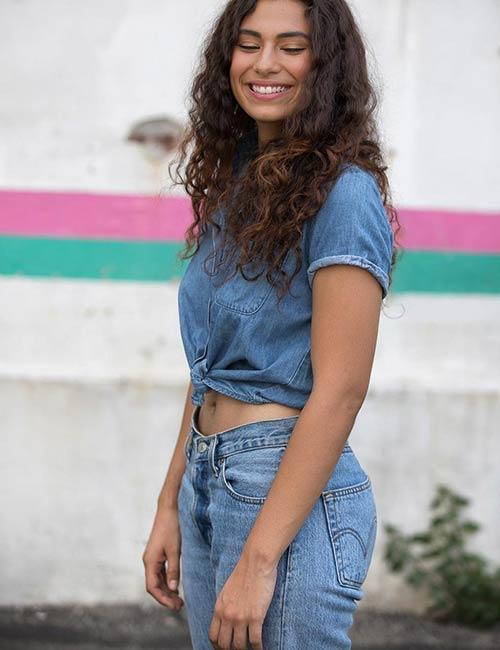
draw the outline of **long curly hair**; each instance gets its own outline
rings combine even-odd
[[[250,159],[241,174],[234,173],[234,163],[240,142],[257,143],[256,123],[240,106],[232,93],[229,74],[233,49],[236,45],[241,21],[256,8],[257,0],[229,0],[202,45],[203,53],[189,93],[188,124],[180,142],[176,158],[169,165],[169,174],[174,183],[183,185],[191,197],[194,219],[185,234],[185,247],[178,255],[183,260],[197,253],[200,238],[210,223],[219,233],[221,229],[214,215],[224,207],[224,248],[229,242],[239,255],[234,268],[248,281],[256,280],[265,270],[267,279],[273,286],[279,285],[279,301],[285,295],[302,264],[300,241],[304,221],[314,216],[325,202],[328,193],[340,174],[342,163],[353,163],[375,175],[395,238],[389,277],[390,285],[397,255],[396,235],[400,228],[396,209],[392,205],[388,180],[376,123],[377,96],[369,78],[364,41],[346,0],[303,0],[305,17],[309,20],[312,52],[312,66],[305,80],[298,111],[283,120],[280,136],[265,143],[259,152],[255,146],[249,146]],[[281,268],[290,250],[295,253],[295,268],[290,278]],[[264,271],[253,277],[246,275],[242,267],[262,261]],[[171,165],[176,165],[177,183],[171,174]],[[191,147],[184,178],[181,172]],[[282,281],[275,281],[275,272]]]

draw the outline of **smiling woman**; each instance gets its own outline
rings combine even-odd
[[[299,110],[302,87],[312,65],[312,52],[310,47],[309,22],[306,18],[303,2],[295,2],[261,3],[258,8],[243,19],[240,26],[237,44],[233,52],[230,70],[231,89],[240,107],[255,120],[258,128],[260,148],[269,140],[280,136],[282,123],[284,119]],[[276,33],[275,28],[278,20],[295,28],[288,31]],[[263,26],[261,32],[253,28]]]
[[[177,172],[192,201],[194,219],[186,233],[187,248],[196,246],[179,287],[178,298],[181,333],[191,376],[177,447],[159,498],[157,515],[144,555],[147,590],[163,605],[177,609],[183,605],[176,588],[181,573],[193,650],[251,648],[255,650],[344,650],[352,647],[348,634],[375,546],[377,519],[372,483],[347,440],[367,391],[375,351],[381,303],[388,293],[395,254],[391,220],[398,221],[389,199],[388,183],[373,115],[375,101],[367,71],[364,45],[346,0],[230,0],[212,30],[191,94],[190,124],[181,143]],[[179,173],[192,146],[185,178]]]

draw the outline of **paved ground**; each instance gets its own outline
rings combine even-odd
[[[108,648],[117,648],[121,650],[191,650],[187,629],[184,610],[177,614],[155,604],[145,607],[128,605],[112,606],[108,605],[94,608],[77,606],[73,607],[0,608],[0,650],[104,650]],[[461,626],[437,624],[410,614],[384,613],[358,610],[351,634],[354,650],[420,650],[436,648],[452,650],[473,650],[477,649],[500,650],[500,624],[487,631],[475,631]]]

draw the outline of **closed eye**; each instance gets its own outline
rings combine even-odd
[[[282,48],[283,51],[291,53],[298,53],[305,50],[307,48]],[[240,48],[246,51],[248,51],[258,49],[258,46],[240,45],[239,46]]]

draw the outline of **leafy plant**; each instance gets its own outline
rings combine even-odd
[[[468,499],[453,492],[444,485],[438,485],[436,494],[431,503],[431,508],[434,512],[428,530],[405,536],[392,524],[385,524],[384,529],[388,537],[383,558],[394,573],[405,573],[407,583],[416,588],[424,588],[427,592],[431,603],[425,612],[435,620],[446,622],[454,621],[475,627],[489,627],[500,621],[500,567],[490,574],[485,558],[466,550],[466,538],[478,531],[480,527],[476,522],[462,519],[462,509],[470,503]]]

